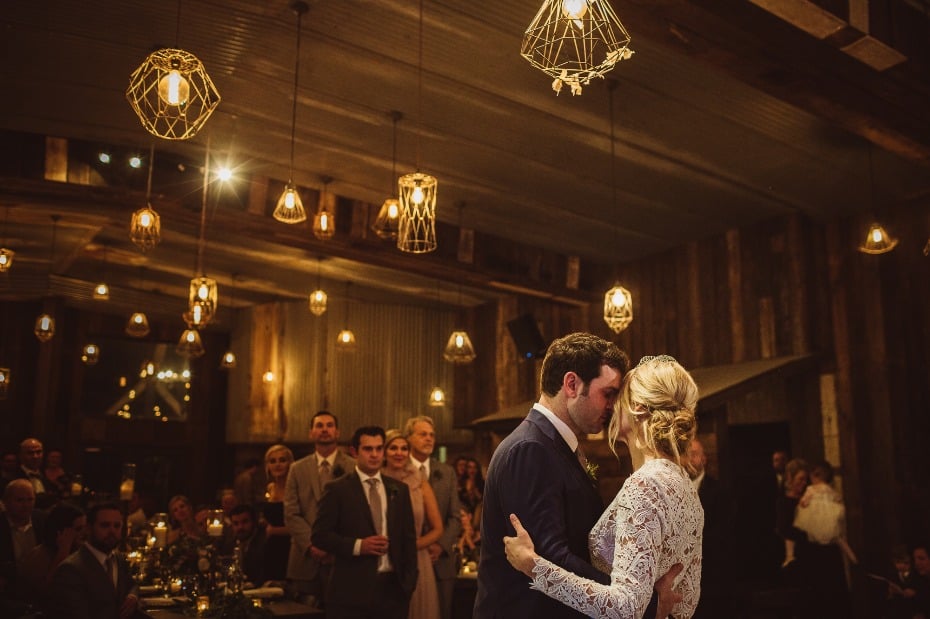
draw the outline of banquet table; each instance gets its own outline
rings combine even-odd
[[[280,617],[288,619],[322,619],[325,615],[324,611],[311,606],[290,600],[280,599],[265,602],[263,607],[271,612],[274,617]],[[190,615],[184,613],[183,609],[175,608],[151,608],[144,611],[154,619],[191,619]]]

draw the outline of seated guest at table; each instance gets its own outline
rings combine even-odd
[[[36,496],[32,485],[28,479],[14,479],[5,488],[2,498],[5,512],[0,515],[0,597],[12,597],[13,589],[17,573],[17,563],[26,553],[41,542],[40,535],[45,519],[45,513],[35,509]]]
[[[58,499],[70,495],[71,483],[71,475],[67,473],[63,465],[63,453],[61,449],[53,448],[46,453],[46,459],[45,466],[42,472],[45,478],[50,482],[51,487],[46,489],[49,493],[54,494]]]
[[[37,438],[27,438],[20,443],[19,454],[18,458],[20,465],[15,474],[15,478],[29,480],[33,487],[36,499],[36,507],[40,509],[46,509],[56,502],[55,495],[49,492],[54,489],[50,481],[45,478],[41,471],[44,457],[44,449],[42,444]]]
[[[269,481],[266,492],[266,501],[260,506],[265,523],[267,567],[267,578],[273,580],[285,580],[291,541],[290,529],[285,525],[284,512],[285,486],[289,470],[294,461],[293,452],[287,447],[279,443],[270,447],[265,453],[265,473]]]
[[[168,533],[167,540],[168,544],[174,543],[180,539],[186,537],[197,539],[202,538],[205,533],[204,528],[197,522],[191,502],[186,496],[180,495],[176,495],[169,500],[168,507],[168,511],[171,528]]]
[[[143,507],[143,498],[138,491],[134,491],[127,507],[127,532],[134,534],[146,527],[148,519]]]
[[[264,530],[259,524],[257,512],[251,505],[238,505],[230,512],[231,528],[233,534],[232,547],[228,549],[231,555],[237,545],[240,552],[241,567],[247,580],[256,586],[260,586],[267,581],[266,572],[267,559],[266,550],[267,538]]]
[[[53,612],[49,615],[61,619],[125,619],[147,616],[138,610],[138,596],[125,559],[114,552],[121,540],[123,527],[123,516],[117,503],[100,503],[90,508],[87,514],[87,541],[75,552],[66,558],[53,573],[51,585]]]
[[[69,503],[60,503],[50,510],[41,534],[41,543],[24,554],[17,563],[17,577],[22,598],[29,601],[39,608],[43,608],[48,602],[50,591],[50,584],[53,572],[64,559],[77,550],[83,542],[86,519],[84,512],[79,508]]]
[[[220,507],[224,514],[224,526],[227,526],[231,524],[230,514],[233,508],[240,504],[232,488],[223,488],[220,492]]]

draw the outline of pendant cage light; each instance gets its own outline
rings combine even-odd
[[[188,311],[181,316],[191,329],[199,329],[209,324],[213,319],[217,310],[218,298],[218,288],[217,281],[204,273],[203,259],[206,243],[205,239],[207,203],[209,179],[210,151],[210,140],[208,136],[205,156],[200,223],[200,232],[198,241],[195,276],[190,280],[189,289],[189,300]]]
[[[236,324],[235,293],[236,274],[232,274],[230,286],[230,300],[229,304],[231,317],[230,332],[230,340],[234,336]],[[231,347],[222,355],[220,363],[220,368],[224,370],[229,370],[235,368],[237,364],[237,358]]]
[[[318,256],[317,263],[317,280],[316,289],[309,295],[308,304],[310,312],[316,316],[321,316],[327,311],[327,295],[321,286],[321,267],[322,258]]]
[[[860,252],[872,255],[878,255],[887,253],[893,250],[898,244],[898,240],[890,236],[883,226],[877,222],[873,222],[870,226],[863,244],[857,248]],[[868,146],[869,179],[870,191],[870,204],[873,215],[876,211],[875,189],[872,150],[872,143],[870,142]]]
[[[3,234],[0,237],[0,273],[8,271],[12,266],[15,256],[15,251],[6,247],[6,236],[8,232],[8,224],[10,207],[8,205],[5,210]]]
[[[154,164],[154,145],[150,145],[150,150],[146,196],[146,205],[133,213],[130,224],[130,240],[141,249],[144,253],[158,245],[160,241],[160,217],[151,205],[151,197],[152,179]]]
[[[176,352],[181,356],[188,360],[200,357],[205,353],[200,334],[198,330],[193,328],[188,328],[182,332],[176,347]]]
[[[445,395],[443,390],[438,386],[433,388],[430,394],[428,406],[433,407],[443,407],[445,404]]]
[[[402,176],[398,181],[400,213],[398,224],[397,247],[402,252],[418,254],[432,252],[438,247],[435,227],[437,188],[437,179],[433,176],[420,172],[420,136],[422,132],[423,117],[422,94],[423,50],[423,0],[419,1],[418,67],[417,102],[418,107],[417,122],[421,126],[421,130],[417,131],[416,152],[417,172]]]
[[[320,240],[329,240],[335,235],[336,215],[336,195],[328,192],[327,188],[332,179],[324,175],[322,178],[322,186],[320,190],[318,206],[313,222],[313,233],[316,238]]]
[[[454,329],[448,339],[443,354],[444,360],[459,365],[470,364],[477,356],[469,336],[466,329]],[[459,227],[462,228],[464,204],[459,204]],[[462,295],[461,282],[458,285],[458,306],[462,308]]]
[[[100,349],[95,343],[87,343],[82,350],[81,361],[86,365],[91,366],[95,365],[99,361]]]
[[[400,204],[394,189],[394,180],[397,179],[396,166],[397,123],[402,117],[402,113],[398,111],[392,111],[388,114],[392,120],[392,166],[390,190],[391,194],[383,203],[371,228],[380,239],[397,239],[398,230],[400,211]]]
[[[293,175],[295,155],[297,101],[298,97],[298,83],[300,59],[300,48],[302,17],[308,10],[308,5],[302,1],[297,1],[290,5],[297,16],[296,44],[293,97],[292,108],[292,121],[290,149],[290,164],[288,180],[284,190],[277,202],[272,217],[278,221],[288,224],[295,224],[305,221],[307,217],[300,195],[293,181]]]
[[[137,311],[132,313],[125,327],[125,333],[131,337],[140,338],[146,337],[150,332],[150,327],[148,319],[145,313]]]
[[[0,367],[0,399],[6,399],[10,390],[11,380],[11,373],[10,368],[4,367]]]
[[[630,325],[633,319],[633,302],[631,293],[617,281],[605,294],[604,301],[603,319],[610,329],[616,333],[620,333]],[[610,127],[610,163],[612,198],[613,213],[617,212],[617,195],[615,165],[616,161],[615,148],[614,103],[613,95],[617,84],[612,81],[608,83],[608,96]],[[616,226],[613,231],[616,237]]]
[[[34,333],[38,340],[44,343],[49,341],[54,337],[55,331],[55,320],[54,316],[46,312],[42,312],[37,318],[34,327]],[[51,296],[51,278],[55,251],[57,231],[57,224],[60,218],[57,214],[51,217],[53,222],[51,243],[50,248],[49,263],[47,273],[47,288],[46,295]]]
[[[104,244],[103,249],[103,261],[104,265],[103,270],[104,275],[103,280],[95,284],[93,291],[92,298],[96,300],[104,301],[109,299],[109,288],[106,282],[107,262],[107,248]]]
[[[220,102],[220,95],[199,59],[189,52],[179,49],[181,14],[181,4],[178,0],[175,47],[156,50],[147,56],[141,65],[132,74],[125,96],[145,129],[154,136],[170,140],[184,140],[193,137],[204,125]]]
[[[634,53],[629,47],[630,36],[607,0],[545,0],[524,34],[520,55],[534,66],[553,78],[552,88],[558,94],[564,85],[568,85],[573,95],[581,94],[583,85],[588,85],[593,78],[602,77],[620,61],[630,59]]]
[[[353,352],[356,348],[356,339],[354,334],[349,327],[349,306],[350,302],[349,293],[350,284],[347,280],[345,290],[344,321],[344,326],[340,331],[337,336],[336,346],[338,350],[346,352]]]

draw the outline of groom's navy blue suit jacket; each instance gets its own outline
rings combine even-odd
[[[482,545],[474,619],[487,619],[496,617],[544,619],[563,617],[581,617],[576,611],[529,588],[527,577],[510,566],[505,555],[502,537],[515,534],[508,517],[514,512],[532,537],[537,554],[584,577],[607,584],[610,577],[591,566],[588,548],[588,534],[603,511],[604,505],[594,485],[574,454],[549,420],[537,410],[531,410],[520,426],[499,445],[492,456],[486,481],[481,525]]]

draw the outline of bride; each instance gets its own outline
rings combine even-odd
[[[679,563],[684,567],[675,588],[682,598],[672,609],[673,616],[679,619],[692,617],[700,595],[702,533],[704,516],[700,501],[685,468],[687,448],[696,432],[695,410],[699,392],[691,376],[671,357],[664,355],[656,357],[644,357],[625,378],[618,406],[620,410],[611,420],[607,433],[613,450],[617,440],[628,441],[633,449],[642,451],[645,461],[628,479],[589,534],[589,546],[594,566],[611,575],[611,584],[603,585],[571,573],[535,553],[532,540],[515,515],[509,516],[518,535],[504,538],[508,562],[531,578],[531,587],[591,617],[626,619],[643,617],[657,579]]]

